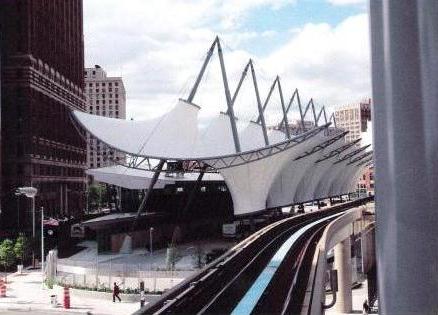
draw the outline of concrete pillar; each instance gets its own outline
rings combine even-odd
[[[62,215],[64,213],[64,209],[63,194],[63,185],[62,183],[59,185],[60,189],[60,214]]]
[[[352,274],[351,251],[351,243],[350,238],[348,238],[336,245],[334,249],[334,267],[337,271],[338,277],[338,284],[337,301],[335,305],[335,309],[340,313],[352,313]]]
[[[423,0],[374,0],[370,2],[370,11],[373,88],[373,116],[376,212],[376,239],[379,305],[381,315],[404,314],[437,314],[438,306],[437,294],[438,290],[438,210],[438,167],[437,158],[438,108],[437,104],[438,90],[438,2]]]

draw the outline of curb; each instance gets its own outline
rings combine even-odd
[[[87,290],[80,289],[70,288],[70,296],[81,298],[86,298],[106,300],[112,301],[112,292],[103,292]],[[128,302],[140,302],[140,294],[123,294],[119,294],[122,299]],[[155,301],[159,299],[162,295],[154,294],[145,294],[146,302],[150,303]],[[60,290],[64,287],[58,285],[54,285],[54,290]]]

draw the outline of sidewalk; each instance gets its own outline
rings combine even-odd
[[[363,304],[366,298],[367,300],[368,294],[367,281],[364,281],[361,287],[356,289],[352,289],[352,303],[353,309],[352,313],[343,313],[337,312],[335,307],[333,307],[325,311],[325,315],[333,315],[337,314],[338,315],[342,314],[345,315],[362,314]],[[327,302],[332,300],[332,295],[328,294],[326,298]],[[379,314],[373,313],[371,314],[375,315]]]
[[[71,309],[67,310],[62,307],[63,297],[62,293],[56,290],[42,289],[40,272],[36,271],[25,271],[23,275],[15,274],[8,275],[7,293],[7,297],[0,299],[0,313],[7,311],[39,311],[43,314],[48,313],[55,313],[85,314],[90,311],[93,314],[109,315],[116,314],[130,314],[139,309],[139,302],[119,302],[113,303],[112,300],[106,300],[70,297],[70,301]],[[57,294],[58,308],[52,308],[50,304],[50,295]]]

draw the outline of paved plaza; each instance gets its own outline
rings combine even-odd
[[[41,283],[41,273],[38,271],[25,271],[23,275],[16,274],[8,275],[7,297],[0,298],[0,313],[13,314],[19,314],[22,312],[32,312],[32,314],[62,313],[75,314],[87,314],[88,311],[92,314],[105,314],[109,315],[116,314],[131,314],[139,308],[139,302],[127,302],[125,301],[113,303],[111,299],[106,300],[102,299],[80,298],[73,296],[70,297],[71,308],[67,310],[62,307],[63,297],[61,289],[43,289]],[[50,295],[57,294],[58,308],[53,308],[50,304]]]

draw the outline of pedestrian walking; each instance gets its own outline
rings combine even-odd
[[[361,314],[366,315],[368,315],[370,310],[370,308],[368,304],[368,302],[366,299],[363,304],[363,313]]]
[[[142,308],[145,304],[146,300],[145,291],[143,290],[141,291],[140,292],[140,307]]]
[[[142,308],[145,304],[146,298],[145,294],[144,281],[141,281],[140,284],[140,308]]]
[[[119,302],[121,302],[121,298],[119,297],[120,291],[120,289],[116,282],[114,282],[113,293],[113,302],[115,302],[115,299],[117,296],[117,300],[118,298]]]

